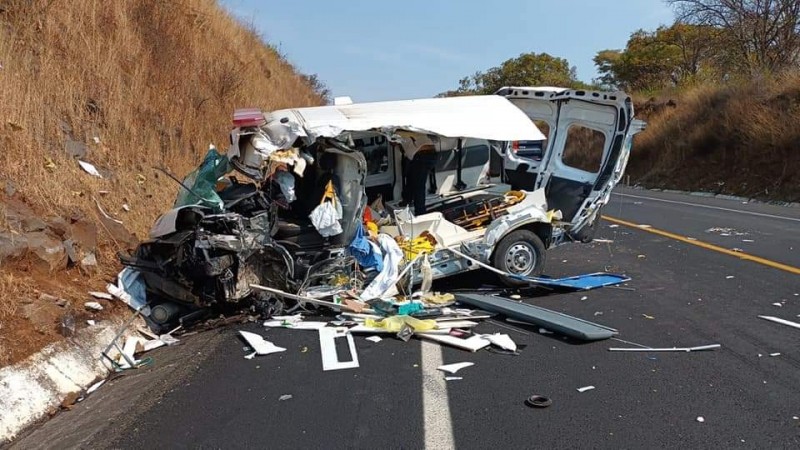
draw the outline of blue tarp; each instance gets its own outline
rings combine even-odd
[[[544,286],[574,290],[589,290],[624,283],[631,280],[628,276],[602,272],[587,274],[561,278],[528,277],[517,277],[521,280],[524,280],[535,284]]]

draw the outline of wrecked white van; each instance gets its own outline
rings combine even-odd
[[[119,255],[142,306],[149,305],[151,326],[165,328],[206,316],[209,310],[250,304],[268,316],[282,310],[281,301],[258,286],[308,293],[310,288],[329,296],[342,290],[361,291],[361,300],[380,298],[402,278],[400,271],[411,272],[410,282],[423,283],[483,267],[499,273],[508,284],[546,283],[588,289],[573,279],[533,279],[543,271],[546,249],[570,241],[589,241],[600,211],[622,175],[629,155],[632,137],[644,124],[633,119],[631,99],[625,94],[556,89],[510,87],[491,95],[338,105],[280,110],[264,114],[258,110],[237,110],[226,156],[211,148],[200,166],[183,180],[174,208],[161,216],[133,254]],[[404,185],[403,160],[415,142],[424,142],[429,173],[415,179],[415,200],[426,212],[418,215],[401,202]],[[592,287],[618,283],[627,278],[593,273]],[[520,152],[530,142],[539,143],[540,151]]]
[[[322,165],[323,170],[332,170],[339,182],[343,232],[328,242],[327,248],[345,247],[369,204],[389,215],[379,231],[412,239],[424,231],[435,238],[439,249],[452,248],[507,273],[526,276],[542,273],[547,248],[571,241],[589,242],[600,210],[622,175],[629,156],[632,136],[643,128],[643,123],[634,119],[631,99],[626,94],[550,88],[508,87],[494,95],[351,104],[281,110],[267,114],[262,129],[267,138],[257,146],[240,145],[241,131],[235,133],[229,156],[234,165],[251,171],[263,166],[270,151],[325,143],[337,156]],[[435,145],[436,163],[428,182],[427,213],[416,217],[400,200],[403,187],[403,141],[415,136]],[[279,222],[275,239],[299,250],[319,237],[307,223],[308,207],[317,203],[322,184],[316,182],[316,193],[306,187],[311,202],[294,219],[288,213]],[[436,250],[429,256],[434,279],[476,269],[478,265],[451,252]],[[514,141],[544,142],[541,159],[522,158],[513,151]],[[315,184],[297,177],[297,186]],[[512,285],[520,282],[506,278]]]

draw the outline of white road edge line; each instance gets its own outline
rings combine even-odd
[[[443,364],[441,346],[427,341],[421,341],[422,390],[424,417],[424,440],[426,449],[451,449],[455,448],[446,382],[442,373],[436,369]]]
[[[678,204],[725,211],[751,215],[793,221],[800,222],[800,219],[763,213],[754,212],[734,209],[686,202],[662,199],[650,197],[619,193],[612,193],[612,195],[627,197],[650,200],[669,203]]]

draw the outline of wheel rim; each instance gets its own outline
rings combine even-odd
[[[518,242],[511,246],[507,251],[505,257],[505,261],[506,269],[513,274],[526,275],[532,271],[536,263],[536,254],[532,246],[523,242]]]

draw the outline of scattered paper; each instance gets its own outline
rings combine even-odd
[[[584,386],[586,387],[577,388],[577,391],[581,393],[591,390],[595,389],[595,387],[593,386]]]
[[[656,318],[653,316],[647,315],[649,314],[642,314],[643,317],[647,319],[652,320]]]
[[[775,302],[771,304],[774,306],[781,307],[783,306],[783,304],[779,302]]]
[[[617,228],[620,226],[617,224],[611,224],[607,226],[610,228]]]
[[[445,379],[447,381],[463,380],[463,377],[450,376],[446,376]]]
[[[113,296],[107,293],[103,292],[91,291],[93,292],[89,292],[90,295],[95,298],[109,300],[113,300]]]
[[[279,401],[284,401],[289,400],[293,398],[293,395],[289,394],[284,394],[279,397]]]
[[[699,415],[696,419],[697,422],[704,423],[705,420],[704,417],[700,416]]]
[[[103,178],[102,176],[97,170],[94,165],[91,164],[80,160],[78,160],[78,162],[80,166],[83,170],[91,175],[101,178]]]
[[[255,333],[239,330],[240,334],[254,351],[254,352],[244,357],[247,359],[251,359],[257,355],[267,355],[273,353],[285,351],[285,348],[277,347],[271,342],[266,340],[261,336]]]
[[[778,352],[774,352],[776,353],[770,353],[769,356],[772,357],[780,356],[782,354]]]
[[[383,339],[376,335],[368,337],[365,339],[374,343],[380,342]]]
[[[580,300],[583,301],[587,300],[588,298],[588,296],[582,296]]]
[[[461,369],[474,365],[474,362],[462,362],[460,363],[456,363],[445,365],[440,366],[436,369],[442,371],[455,375],[454,374]]]
[[[733,279],[736,277],[732,275],[728,275],[730,276],[726,276],[726,279]]]
[[[86,321],[89,326],[93,326],[97,324],[96,323],[95,320],[88,320]]]

